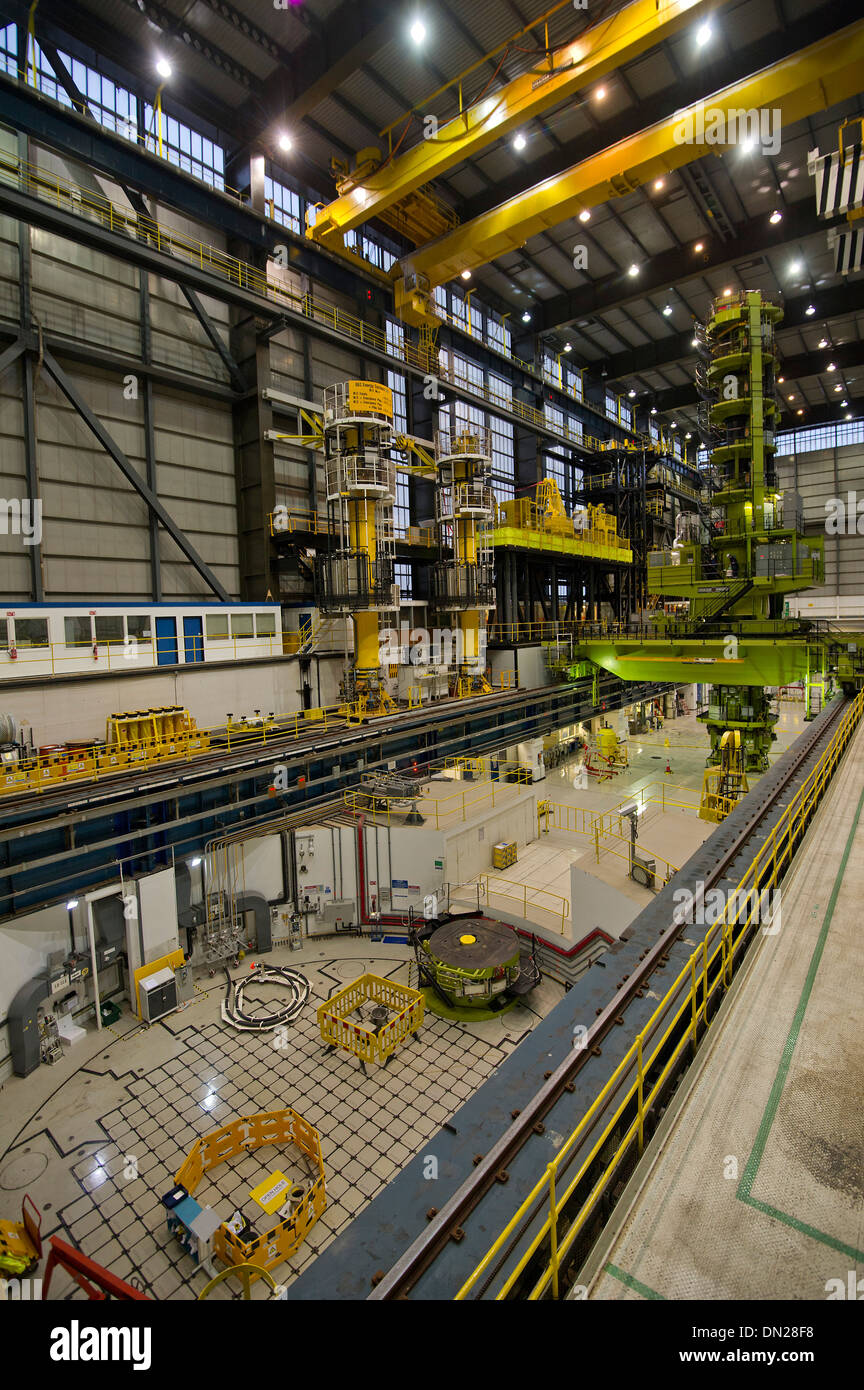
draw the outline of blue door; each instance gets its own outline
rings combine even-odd
[[[202,617],[183,617],[183,627],[185,658],[185,663],[202,662],[204,659]]]
[[[156,643],[157,665],[169,665],[178,663],[177,631],[176,618],[156,617]]]

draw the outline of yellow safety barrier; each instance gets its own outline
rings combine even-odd
[[[543,1245],[548,1246],[540,1275],[525,1296],[529,1301],[560,1296],[560,1273],[586,1225],[602,1206],[611,1188],[620,1184],[623,1159],[643,1153],[646,1122],[667,1099],[664,1088],[676,1064],[689,1047],[695,1050],[705,1033],[711,1012],[730,986],[750,930],[759,920],[761,900],[777,886],[795,851],[843,753],[864,714],[864,694],[860,692],[845,715],[831,743],[785,810],[728,898],[728,905],[709,929],[613,1073],[510,1220],[455,1296],[463,1301],[491,1267],[532,1211],[539,1216],[544,1204],[548,1213],[524,1253],[494,1296],[500,1301],[508,1298]],[[590,1125],[603,1114],[605,1121],[599,1134],[560,1194],[555,1181],[585,1138]],[[598,1158],[612,1150],[577,1210],[570,1209],[571,1201]]]
[[[318,1131],[291,1108],[239,1117],[227,1125],[202,1136],[193,1146],[174,1178],[175,1185],[181,1185],[192,1196],[206,1172],[225,1162],[266,1145],[284,1146],[292,1144],[304,1154],[316,1171],[316,1176],[294,1210],[267,1230],[249,1241],[243,1241],[224,1222],[215,1232],[213,1242],[214,1254],[229,1266],[255,1266],[258,1271],[249,1273],[251,1282],[290,1257],[302,1243],[326,1207],[325,1174]]]
[[[481,897],[489,906],[491,899],[505,899],[517,905],[523,917],[530,918],[530,908],[550,914],[557,927],[563,933],[570,917],[570,901],[563,896],[518,880],[503,878],[497,873],[493,875],[484,872],[474,881],[478,884]]]
[[[317,1017],[322,1040],[330,1047],[348,1051],[364,1062],[383,1063],[411,1036],[418,1031],[423,1021],[425,1002],[421,992],[371,973],[365,973],[333,995],[318,1008]],[[391,1016],[377,1029],[351,1017],[368,1003],[386,1008]]]

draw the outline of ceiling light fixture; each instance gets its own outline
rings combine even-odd
[[[172,75],[172,68],[170,63],[163,58],[159,58],[156,64],[156,70],[159,76],[164,80],[168,80]]]
[[[470,269],[464,269],[461,273],[461,278],[465,281],[470,279],[472,273]]]
[[[79,902],[78,898],[73,898],[67,901],[66,906],[67,910],[72,910],[78,906]]]
[[[796,413],[798,416],[803,415],[804,412],[803,409],[799,408]]]
[[[527,142],[525,137],[520,131],[515,137],[513,141],[513,148],[517,151],[523,150],[526,146]]]
[[[600,101],[604,100],[606,96],[606,90],[605,86],[601,86],[596,89],[595,94],[596,99]]]
[[[628,271],[628,275],[631,277],[636,277],[639,273],[639,266],[634,263],[629,266]]]
[[[841,384],[838,384],[833,388],[835,393],[840,393],[843,389]]]
[[[662,311],[663,316],[668,317],[672,314],[673,310],[671,305],[666,305]]]
[[[827,371],[832,372],[836,370],[836,363],[830,362],[827,366]]]
[[[801,273],[802,269],[802,263],[799,259],[790,264],[789,269],[789,273],[792,275],[797,275]]]
[[[427,34],[426,28],[421,19],[417,18],[413,22],[409,31],[410,36],[415,45],[420,46],[424,41]]]
[[[817,344],[820,349],[828,348],[828,341],[824,338]]]
[[[653,187],[655,192],[662,191],[665,186],[665,182],[663,178],[659,178],[655,180]]]
[[[775,225],[779,224],[782,220],[782,214],[778,210],[774,210],[769,219],[770,224]]]
[[[695,243],[693,249],[694,253],[701,253],[704,249],[704,242],[700,241]]]
[[[564,345],[563,351],[566,353],[572,351],[572,346],[569,342]]]
[[[579,214],[579,220],[584,223],[586,223],[590,220],[591,212],[587,209],[583,209]]]
[[[816,311],[814,305],[811,304],[807,306],[805,312],[806,316],[813,316]]]
[[[630,389],[628,393],[629,398],[635,398],[636,394],[635,390],[634,389]]]
[[[650,413],[652,416],[657,414],[657,410],[656,406],[652,406]]]
[[[293,141],[289,135],[282,133],[278,139],[278,145],[279,149],[285,152],[290,151],[293,146]]]
[[[522,313],[522,321],[528,324],[531,320],[531,314],[527,310]]]
[[[848,404],[848,400],[844,399],[840,402],[841,407],[846,407]]]
[[[713,36],[713,31],[710,23],[704,23],[697,32],[696,37],[696,42],[699,47],[703,47]]]

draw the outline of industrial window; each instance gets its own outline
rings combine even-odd
[[[544,414],[546,423],[549,428],[562,436],[564,431],[564,414],[563,410],[548,401],[544,403]]]
[[[481,308],[455,293],[451,295],[453,321],[471,335],[483,339],[483,312]]]
[[[567,367],[565,374],[566,389],[578,400],[583,401],[582,371]]]
[[[864,421],[856,420],[784,433],[777,436],[777,444],[776,455],[780,457],[857,444],[864,442]]]
[[[394,525],[398,534],[405,534],[410,524],[410,488],[408,475],[397,467],[399,463],[407,462],[407,454],[403,451],[393,451],[392,456],[397,464],[394,510]],[[393,393],[393,421],[394,433],[407,433],[407,393],[405,376],[388,370],[388,383]],[[388,320],[386,324],[388,343],[393,351],[401,351],[401,346],[404,339],[404,328]]]
[[[111,616],[95,617],[95,635],[97,645],[124,645],[123,620],[122,616]]]
[[[488,398],[491,404],[512,410],[512,382],[489,371],[488,376]]]
[[[149,615],[128,615],[126,619],[127,634],[128,638],[140,643],[149,645],[151,638],[151,620]],[[227,622],[226,624],[226,636],[227,634]]]
[[[618,420],[618,409],[619,403],[617,397],[607,392],[605,398],[605,407],[607,416],[616,421]]]
[[[233,614],[231,617],[231,634],[234,639],[247,639],[253,637],[253,614]]]
[[[441,310],[442,314],[446,315],[448,307],[447,300],[447,289],[442,285],[434,286],[433,294],[434,301],[437,307]]]
[[[513,427],[511,422],[501,420],[493,415],[490,419],[492,456],[492,480],[493,490],[497,499],[512,498],[514,494],[514,460]]]
[[[100,125],[135,142],[138,136],[137,101],[133,93],[119,86],[92,68],[58,49],[59,57],[90,112]],[[37,43],[30,51],[29,67],[31,75],[35,66],[36,84],[39,91],[66,107],[80,109],[79,103],[74,103]]]
[[[385,323],[387,349],[395,356],[404,359],[404,327],[394,321],[388,319]]]
[[[260,612],[255,614],[256,630],[257,637],[273,637],[276,633],[276,615],[272,612]]]
[[[65,646],[70,647],[90,646],[92,640],[91,616],[67,616],[64,620],[64,630]]]
[[[541,356],[541,374],[544,381],[555,386],[560,386],[563,380],[561,368],[558,359],[545,353]]]
[[[568,439],[578,441],[580,444],[583,440],[583,424],[578,418],[572,415],[568,414],[566,418],[566,428],[565,432]]]
[[[228,614],[208,614],[205,619],[206,629],[206,635],[209,640],[213,640],[228,639],[229,635],[228,618]]]
[[[512,339],[511,330],[506,322],[490,315],[486,321],[486,336],[488,344],[510,357]]]
[[[15,637],[16,645],[20,647],[45,647],[49,646],[48,637],[48,623],[46,619],[29,619],[15,618]]]
[[[362,254],[370,263],[388,272],[396,259],[392,253],[364,233],[361,243]]]
[[[620,422],[629,429],[632,425],[632,409],[622,401],[620,404]]]
[[[13,77],[17,76],[17,27],[14,23],[0,28],[0,71]]]
[[[396,563],[394,566],[395,578],[400,590],[400,594],[402,598],[411,598],[413,594],[412,574],[411,565],[407,563]]]
[[[563,499],[567,493],[566,480],[566,464],[562,457],[544,454],[545,476],[554,480],[558,487],[560,493]]]
[[[162,111],[162,154],[169,162],[216,188],[224,191],[224,148]],[[158,153],[159,144],[157,126],[158,116],[153,106],[147,102],[144,107],[145,135],[145,146],[150,152]]]
[[[301,230],[303,212],[302,201],[297,193],[265,175],[265,201],[271,216],[275,221],[299,234]]]

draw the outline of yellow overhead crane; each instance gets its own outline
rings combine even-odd
[[[635,0],[616,14],[590,27],[572,41],[543,57],[539,64],[462,111],[460,78],[446,84],[447,88],[459,84],[461,114],[440,126],[424,124],[424,138],[403,155],[389,155],[382,161],[378,149],[366,148],[358,154],[353,175],[343,164],[338,167],[340,197],[316,210],[315,225],[307,228],[306,235],[320,244],[341,249],[344,234],[399,204],[409,205],[419,189],[454,166],[476,156],[485,147],[672,35],[704,12],[717,9],[716,0]],[[504,48],[566,6],[560,2],[500,47]],[[442,87],[425,100],[431,101],[446,89]],[[492,55],[487,55],[468,71],[478,68]],[[409,120],[419,107],[405,114]]]
[[[620,142],[520,194],[405,258],[390,270],[415,287],[411,303],[416,311],[418,291],[441,284],[524,245],[529,238],[579,215],[581,211],[607,202],[710,152],[726,149],[728,142],[711,139],[718,131],[717,112],[726,123],[733,111],[739,119],[747,112],[779,112],[782,126],[801,120],[857,95],[864,66],[864,20],[859,20],[844,29]],[[401,302],[397,280],[397,313]]]

